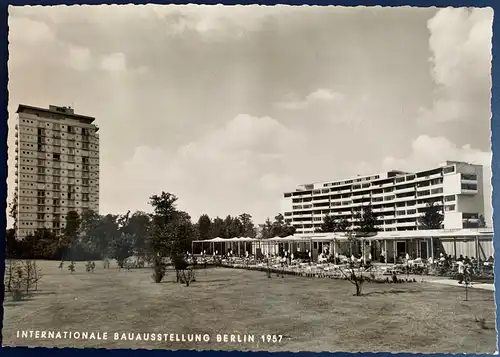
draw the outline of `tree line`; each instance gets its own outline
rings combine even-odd
[[[176,205],[178,198],[173,194],[164,191],[160,194],[151,196],[148,202],[152,209],[152,213],[137,211],[133,213],[130,211],[125,214],[111,214],[101,215],[91,210],[84,211],[81,215],[74,211],[67,212],[66,225],[59,235],[48,229],[40,229],[16,241],[15,229],[6,230],[6,258],[31,259],[43,259],[73,261],[80,260],[116,259],[120,265],[127,258],[133,255],[150,259],[155,256],[168,257],[183,254],[190,250],[192,241],[210,239],[217,237],[224,238],[242,237],[265,238],[292,235],[296,230],[285,222],[283,215],[279,214],[272,221],[268,218],[259,232],[249,213],[243,213],[238,216],[216,217],[212,219],[206,214],[201,215],[194,224],[189,214],[178,209]]]

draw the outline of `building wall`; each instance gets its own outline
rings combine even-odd
[[[454,256],[456,251],[456,256],[458,257],[461,255],[465,257],[476,257],[476,242],[473,240],[462,240],[458,239],[455,241],[451,239],[440,239],[445,254]],[[478,253],[479,259],[483,260],[487,260],[491,256],[493,256],[493,243],[491,239],[480,239],[479,242]]]
[[[463,228],[462,213],[460,212],[446,212],[445,211],[443,224],[445,229],[458,229]]]
[[[296,191],[285,193],[282,208],[286,220],[297,228],[297,233],[311,233],[321,226],[324,217],[328,214],[338,219],[346,219],[352,222],[355,213],[370,203],[374,213],[378,215],[381,222],[380,228],[384,231],[409,230],[417,230],[419,227],[418,218],[424,214],[428,201],[433,201],[439,206],[444,214],[443,228],[448,229],[463,228],[464,217],[463,213],[467,213],[469,218],[484,213],[484,201],[482,179],[482,166],[450,161],[441,166],[414,173],[396,171],[333,182],[325,182],[299,186]],[[476,180],[464,179],[465,175],[476,175]]]
[[[461,193],[461,189],[460,174],[454,173],[456,174],[453,174],[443,175],[443,194],[446,195],[456,195]]]
[[[291,213],[293,209],[292,198],[290,197],[288,198],[284,198],[281,200],[280,209],[281,207],[281,212],[283,212],[285,218],[285,222],[290,223],[291,225],[292,222]],[[284,214],[286,213],[287,215]]]
[[[17,220],[16,225],[18,239],[41,228],[51,229],[58,233],[65,225],[66,214],[70,211],[75,211],[81,214],[86,208],[99,212],[99,139],[96,126],[72,117],[71,113],[62,119],[58,119],[62,115],[52,115],[45,110],[29,110],[29,112],[19,112],[16,130],[16,178]]]

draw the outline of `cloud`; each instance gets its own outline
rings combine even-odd
[[[491,160],[492,156],[491,152],[485,152],[472,148],[469,144],[459,147],[444,137],[433,137],[426,135],[420,135],[411,144],[412,149],[410,155],[402,159],[398,159],[394,157],[386,157],[383,162],[384,169],[400,169],[413,171],[420,168],[424,169],[441,163],[447,160],[468,162],[474,164],[479,164],[487,167],[491,167]]]
[[[433,105],[429,108],[422,108],[420,120],[426,122],[473,121],[479,118],[490,119],[491,62],[493,9],[489,8],[459,9],[447,8],[439,10],[435,16],[428,21],[428,28],[430,32],[429,46],[431,52],[432,78],[437,85],[437,89]]]
[[[166,22],[166,29],[167,35],[179,35],[189,31],[198,33],[203,36],[205,40],[210,40],[214,41],[222,39],[239,38],[247,32],[255,32],[260,30],[265,22],[267,20],[278,14],[282,16],[287,13],[297,10],[293,7],[280,5],[276,6],[246,5],[229,6],[220,4],[212,6],[188,4],[179,6],[150,6],[151,10],[160,19]]]
[[[41,21],[32,20],[24,17],[13,17],[9,16],[8,20],[9,30],[9,42],[14,42],[17,44],[37,44],[50,42],[55,40],[55,35],[51,28],[45,23]]]
[[[327,89],[319,89],[309,94],[302,100],[292,100],[280,102],[276,103],[275,106],[282,109],[289,110],[303,110],[314,104],[318,102],[327,102],[340,101],[344,99],[343,95],[332,91]]]
[[[123,195],[118,202],[126,207],[155,192],[166,190],[176,193],[181,197],[180,206],[203,207],[207,205],[215,207],[214,212],[221,215],[245,211],[251,205],[258,212],[252,212],[258,219],[263,219],[265,215],[275,215],[279,210],[279,204],[284,185],[289,188],[296,184],[296,180],[281,171],[283,157],[295,154],[308,142],[303,135],[290,129],[271,117],[257,117],[246,114],[240,114],[222,126],[207,133],[196,140],[183,145],[173,152],[168,152],[162,149],[143,146],[135,149],[133,155],[125,163],[119,171],[120,178],[134,186],[129,195]],[[259,195],[263,192],[273,197],[274,206],[267,200],[257,201],[248,199],[249,195]],[[115,188],[111,185],[102,189],[103,195],[116,195]],[[189,211],[194,216],[204,212]],[[109,201],[107,197],[102,197],[103,202]]]
[[[258,182],[264,189],[273,192],[286,192],[294,189],[297,185],[297,181],[293,176],[287,175],[283,175],[272,173],[267,173],[260,177]]]
[[[102,57],[100,64],[101,69],[113,73],[119,73],[127,71],[126,58],[125,54],[121,53],[113,53]]]
[[[90,52],[88,48],[71,45],[69,48],[69,52],[67,64],[74,69],[78,71],[85,71],[89,69],[92,63],[92,58]]]
[[[50,24],[43,21],[21,16],[9,16],[9,53],[13,63],[18,64],[28,62],[34,64],[40,62],[49,62],[55,66],[64,66],[73,70],[80,71],[85,71],[89,69],[92,63],[91,51],[87,47],[69,43],[61,40]],[[36,58],[33,58],[33,50],[37,53]]]

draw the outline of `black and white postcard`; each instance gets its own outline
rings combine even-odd
[[[491,77],[493,9],[489,8],[423,8],[409,7],[132,5],[117,6],[27,6],[9,7],[9,168],[3,342],[5,346],[273,351],[493,353],[497,350],[494,295],[491,160]]]

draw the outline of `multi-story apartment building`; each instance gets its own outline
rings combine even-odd
[[[482,166],[462,162],[448,161],[439,167],[413,173],[394,171],[367,176],[362,176],[334,182],[325,182],[301,185],[293,192],[285,192],[282,204],[282,211],[287,222],[295,227],[298,233],[312,233],[321,226],[324,217],[328,214],[338,219],[344,218],[353,223],[353,216],[365,206],[370,204],[373,211],[378,217],[381,231],[419,230],[418,218],[424,214],[427,203],[432,202],[442,210],[444,216],[443,229],[467,228],[478,224],[480,215],[484,215],[483,174]]]
[[[58,234],[65,225],[67,212],[75,211],[80,214],[88,209],[98,212],[99,208],[99,144],[98,127],[93,124],[95,118],[74,113],[73,108],[52,106],[47,109],[23,105],[18,105],[18,122],[15,127],[16,188],[14,200],[15,227],[18,238],[22,238],[38,229],[46,228]]]

